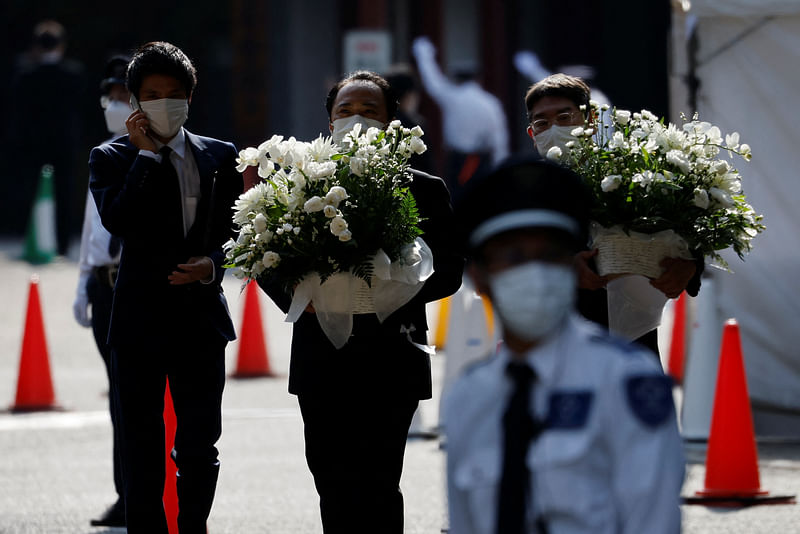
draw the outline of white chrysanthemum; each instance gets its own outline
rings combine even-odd
[[[418,125],[416,125],[410,130],[410,134],[415,137],[419,137],[425,134],[422,128]]]
[[[345,242],[350,241],[352,238],[352,233],[348,230],[346,229],[339,233],[338,238],[340,241]]]
[[[348,229],[348,224],[343,217],[339,216],[335,216],[330,222],[330,230],[333,235],[338,236],[344,231]]]
[[[336,154],[337,150],[332,141],[331,136],[324,137],[320,134],[318,138],[311,142],[308,147],[308,155],[312,161],[321,162],[329,161],[332,155]]]
[[[305,171],[309,179],[314,180],[319,180],[332,177],[336,171],[336,163],[332,161],[318,162],[311,161],[307,163]]]
[[[337,214],[337,209],[332,205],[326,205],[323,210],[323,214],[328,218],[334,218]]]
[[[261,264],[262,263],[265,268],[271,268],[275,266],[279,263],[281,258],[279,254],[273,251],[268,251],[264,253]]]
[[[391,121],[389,125],[392,129],[398,129],[402,128],[402,124],[400,120],[394,119],[396,120]]]
[[[616,190],[622,182],[622,175],[609,175],[604,178],[601,182],[601,187],[602,191],[606,192],[610,192]]]
[[[234,211],[233,220],[236,224],[241,225],[249,221],[249,215],[259,210],[260,205],[268,206],[273,205],[275,197],[273,188],[268,182],[260,182],[253,187],[239,196],[234,205]]]

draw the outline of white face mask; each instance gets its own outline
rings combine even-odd
[[[360,115],[351,115],[351,116],[339,119],[333,121],[332,141],[336,144],[341,144],[342,141],[345,135],[351,131],[356,124],[362,124],[361,132],[365,131],[370,127],[374,127],[382,130],[385,126],[385,124],[377,120],[367,118]]]
[[[129,104],[116,100],[111,100],[104,110],[104,113],[107,129],[111,134],[124,134],[126,131],[126,127],[125,122],[132,112],[132,110]]]
[[[161,137],[170,138],[174,136],[184,124],[188,117],[188,99],[158,99],[148,101],[140,102],[139,106],[145,114],[149,122],[149,128]]]
[[[554,146],[558,146],[564,152],[566,152],[566,143],[577,139],[570,133],[578,126],[564,126],[552,125],[549,129],[534,135],[534,138],[537,150],[542,157],[546,157],[548,150]]]
[[[534,261],[508,269],[490,277],[489,284],[491,288],[494,306],[504,327],[523,341],[535,341],[544,337],[561,324],[573,307],[576,296],[576,277],[571,266]]]

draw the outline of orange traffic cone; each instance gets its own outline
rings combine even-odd
[[[682,292],[678,299],[675,301],[673,311],[673,322],[672,335],[669,352],[668,369],[668,373],[678,385],[683,382],[685,355],[686,327],[686,292]]]
[[[171,454],[173,449],[177,423],[175,412],[168,380],[167,380],[165,393],[163,417],[165,428],[165,461],[166,471],[165,484],[163,496],[163,502],[167,521],[168,529],[170,534],[178,534],[177,518],[178,514],[177,479],[176,467],[171,457]]]
[[[714,504],[720,506],[744,506],[756,504],[794,503],[794,496],[768,496],[768,492],[761,489],[758,465],[758,458],[740,340],[738,324],[735,319],[729,319],[724,326],[711,425],[706,457],[705,489],[696,493],[696,497],[684,499],[688,504]]]
[[[257,284],[251,281],[246,285],[242,324],[241,328],[236,370],[232,376],[236,378],[245,378],[269,376],[274,376],[270,368],[267,352],[263,325],[259,302],[259,297]]]
[[[37,275],[32,275],[30,283],[26,320],[23,337],[15,404],[11,407],[11,411],[35,411],[59,409],[55,402],[55,398],[50,369],[48,354],[38,290],[39,279]]]

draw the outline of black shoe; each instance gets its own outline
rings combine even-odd
[[[90,520],[90,525],[93,526],[118,527],[122,527],[126,526],[125,515],[125,507],[120,499],[116,503],[109,507],[101,517]]]

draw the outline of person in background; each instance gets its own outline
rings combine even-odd
[[[566,143],[573,138],[570,133],[574,127],[583,125],[589,114],[590,89],[580,78],[558,73],[547,77],[531,86],[524,97],[529,125],[527,130],[539,154],[544,158],[549,149],[556,145],[565,150]],[[579,296],[578,307],[583,316],[608,327],[608,311],[606,285],[609,281],[608,277],[598,275],[594,269],[594,258],[597,254],[597,249],[579,251],[575,257],[578,279]],[[667,298],[677,298],[685,289],[690,296],[697,296],[700,286],[700,277],[704,268],[703,258],[689,260],[678,258],[666,258],[660,263],[665,270],[660,277],[650,281],[651,285],[662,292]],[[653,329],[635,340],[651,349],[655,354],[659,354],[657,329]],[[581,111],[581,106],[585,106],[586,111]]]
[[[111,388],[111,349],[107,342],[113,296],[113,289],[119,264],[121,244],[120,239],[114,237],[103,227],[91,192],[87,192],[79,255],[79,278],[76,296],[73,305],[73,312],[76,320],[81,326],[91,327],[96,344],[104,363]],[[100,104],[103,109],[107,129],[112,135],[109,142],[127,133],[125,122],[132,111],[129,101],[130,96],[125,85],[125,74],[130,57],[114,56],[106,64],[104,77],[100,85],[101,93]],[[109,406],[114,433],[113,460],[114,483],[117,499],[102,516],[89,522],[93,526],[119,527],[125,525],[125,512],[121,468],[117,441],[116,420],[114,413],[113,393],[109,390]]]
[[[181,534],[206,532],[206,521],[212,507],[220,465],[216,445],[222,431],[221,403],[225,377],[225,345],[236,337],[221,285],[225,255],[221,246],[234,235],[230,209],[243,190],[242,178],[235,170],[236,149],[234,144],[196,135],[183,128],[197,81],[195,67],[183,51],[168,42],[150,42],[137,50],[127,67],[126,83],[134,111],[126,121],[127,135],[93,149],[90,154],[90,187],[104,227],[122,240],[122,253],[114,292],[108,341],[112,349],[112,382],[124,481],[127,530],[131,534],[167,534],[167,523],[162,498],[165,480],[164,398],[168,379],[176,417],[175,445],[171,456],[177,468],[178,528]]]
[[[398,101],[398,106],[396,117],[404,127],[411,128],[418,125],[426,131],[426,120],[418,113],[418,108],[420,96],[417,79],[408,65],[396,65],[386,73],[385,78],[389,83]],[[433,172],[432,151],[427,138],[428,150],[420,154],[413,154],[409,161],[412,168],[427,173]]]
[[[572,257],[586,242],[591,196],[580,177],[561,166],[529,157],[505,162],[492,173],[469,184],[455,210],[457,223],[468,253],[468,272],[479,292],[489,297],[502,325],[502,341],[495,354],[469,368],[454,384],[444,401],[444,430],[446,437],[448,501],[451,534],[675,534],[681,530],[680,492],[686,467],[673,403],[671,383],[646,349],[614,337],[600,327],[576,315],[574,305],[577,278]]]
[[[427,342],[426,303],[451,295],[460,286],[464,261],[451,240],[455,231],[448,192],[441,179],[413,170],[413,180],[409,186],[419,211],[422,237],[433,252],[434,272],[414,298],[380,322],[374,312],[354,314],[351,337],[340,349],[336,348],[322,331],[312,303],[293,325],[289,382],[289,392],[297,396],[303,419],[307,462],[317,490],[324,534],[403,533],[404,503],[400,485],[407,436],[413,415],[421,399],[432,398],[430,355],[423,349]],[[372,71],[356,71],[340,81],[329,91],[326,104],[332,138],[338,143],[357,122],[364,128],[373,127],[385,128],[396,115],[397,102],[387,81]],[[258,278],[259,285],[284,312],[288,312],[293,292],[280,280]],[[369,422],[369,435],[361,439],[342,439],[341,420],[348,418],[354,406],[359,406],[360,417]]]
[[[444,144],[448,152],[445,179],[455,202],[464,186],[470,178],[486,172],[509,154],[508,126],[502,105],[497,98],[483,89],[476,80],[476,69],[464,66],[455,71],[456,84],[447,79],[436,62],[436,49],[427,37],[419,37],[413,41],[412,50],[423,86],[440,108],[442,115]]]
[[[76,203],[75,170],[83,123],[83,116],[86,111],[84,69],[80,63],[64,57],[67,43],[65,29],[58,21],[46,20],[37,24],[33,31],[32,61],[22,69],[12,84],[10,113],[6,120],[9,130],[8,137],[10,160],[15,168],[3,175],[13,178],[13,184],[6,184],[7,194],[2,197],[6,207],[1,211],[8,212],[9,228],[20,234],[24,232],[29,219],[42,166],[48,163],[54,167],[54,190],[57,251],[59,255],[67,255],[71,238],[77,234],[77,219],[73,213]]]

